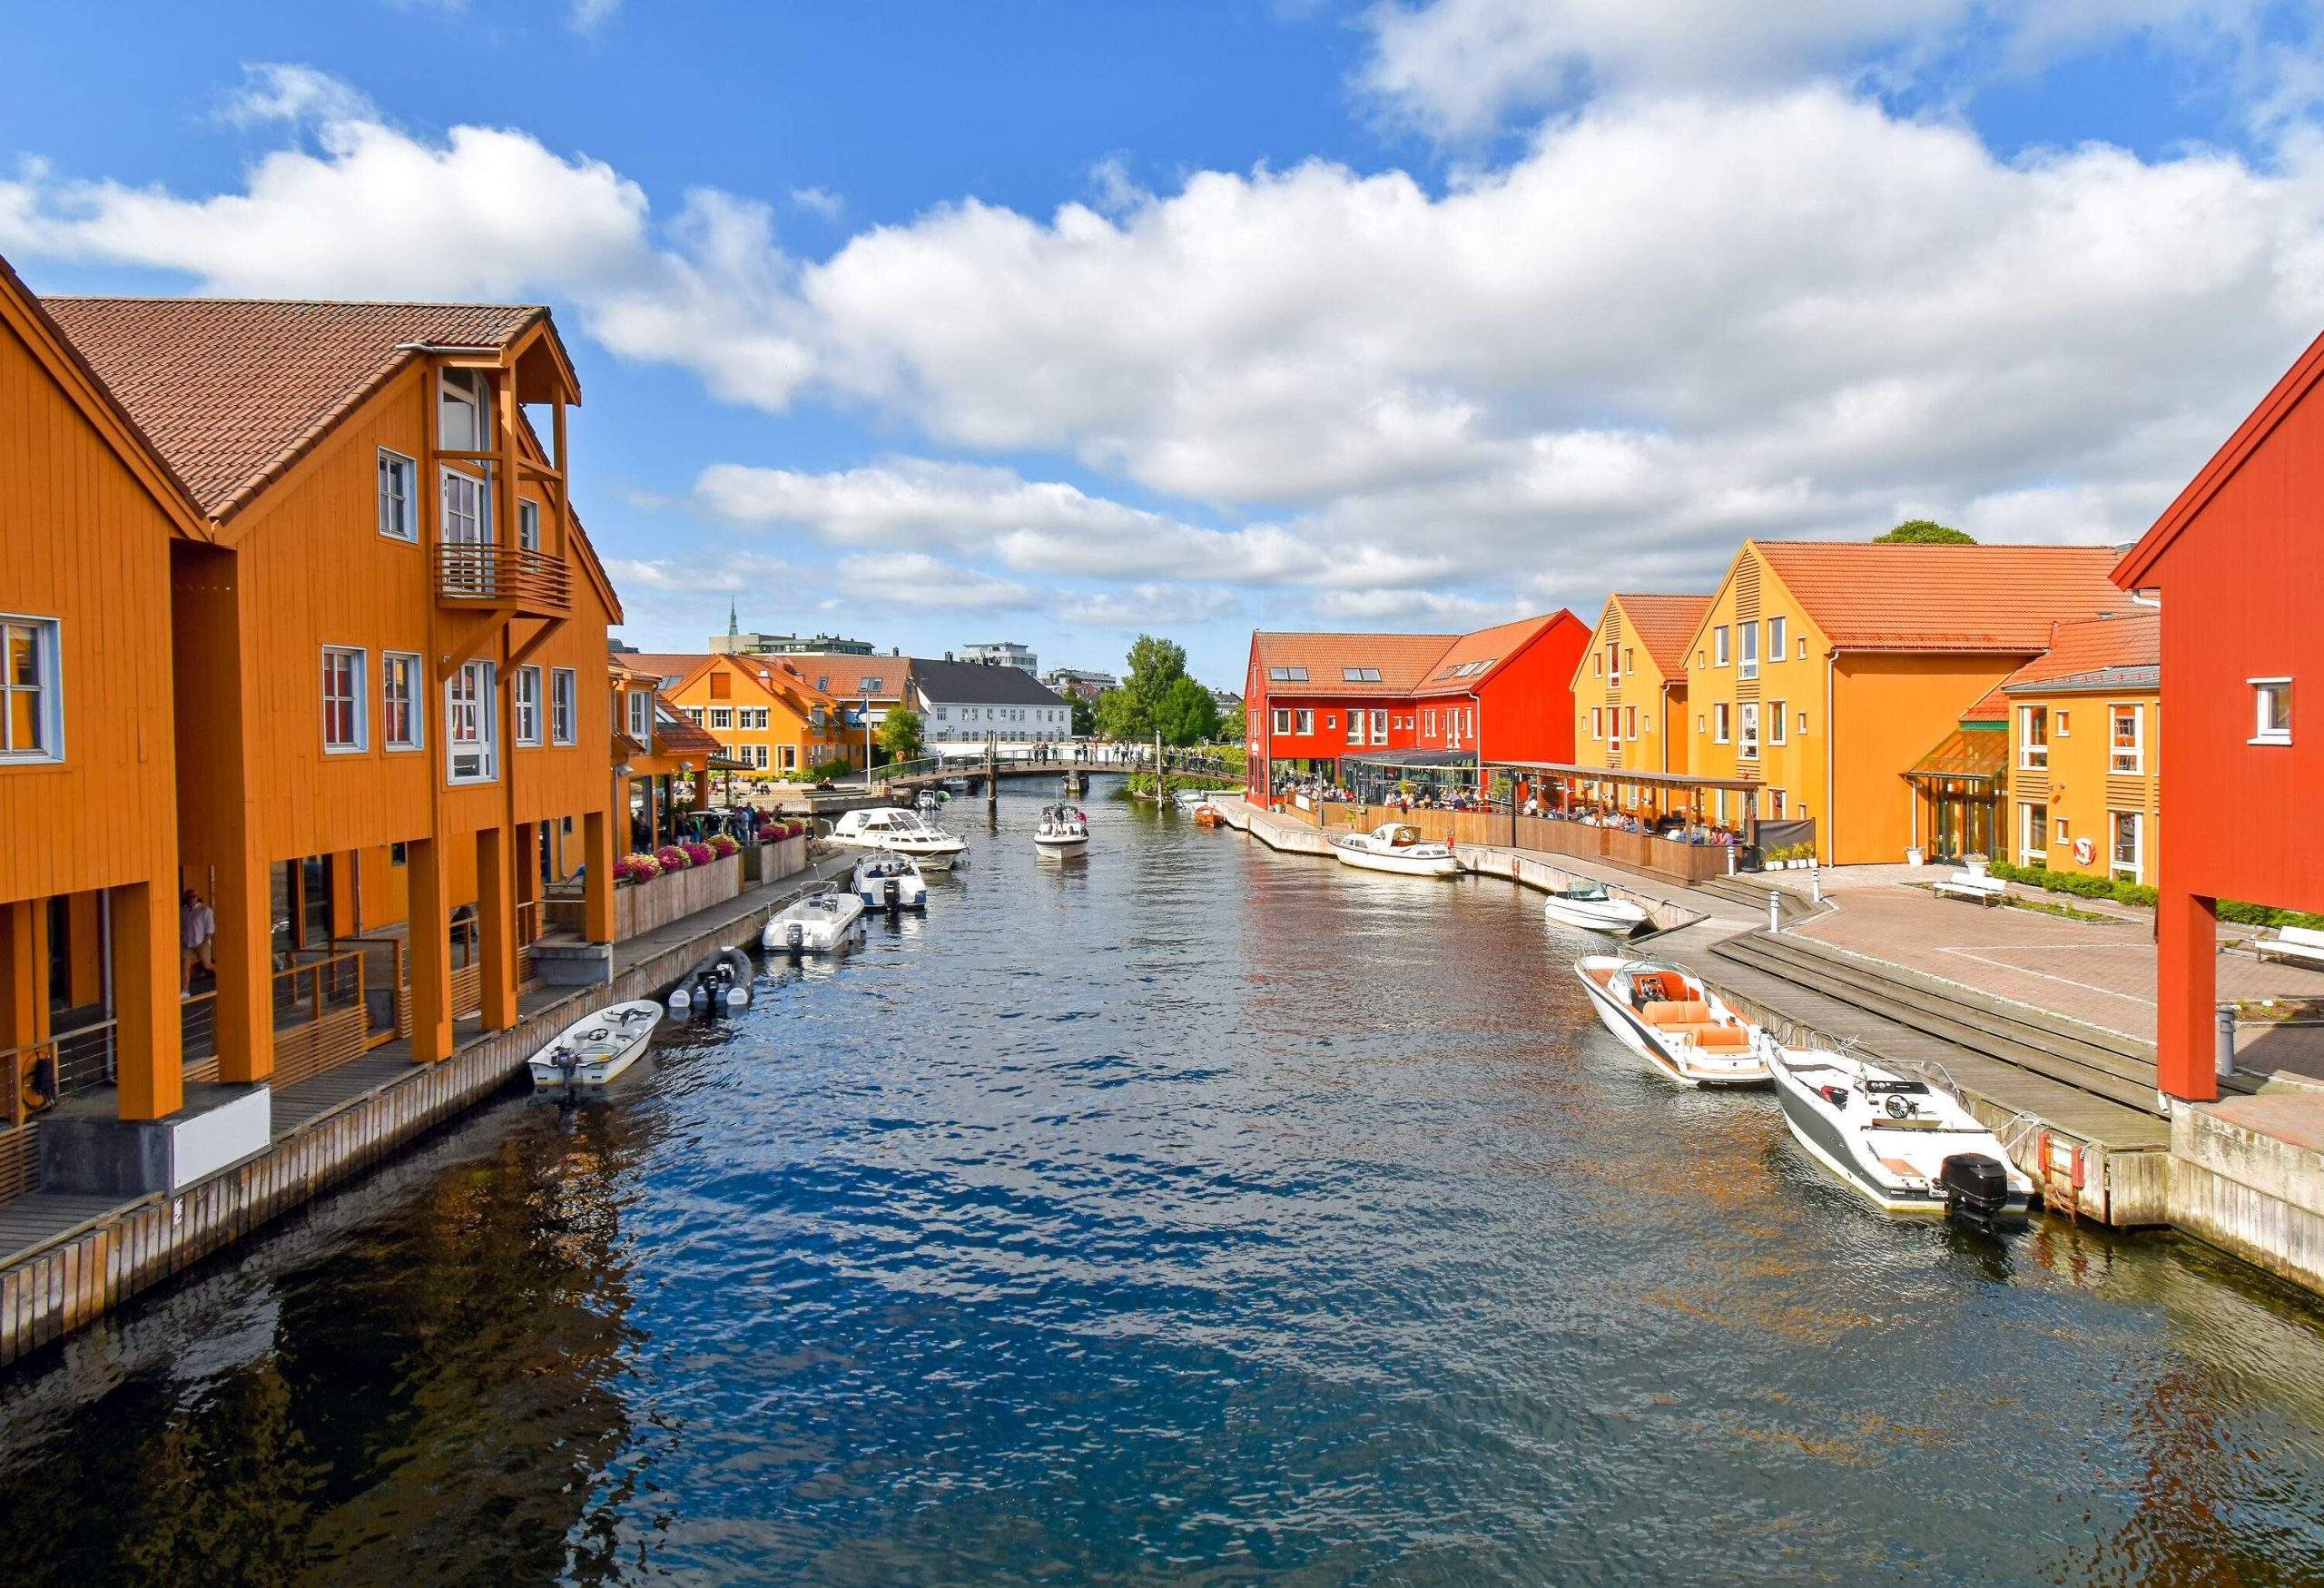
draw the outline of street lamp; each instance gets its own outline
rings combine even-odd
[[[864,786],[868,792],[872,784],[872,726],[870,713],[872,702],[868,693],[862,699],[861,707],[864,728],[866,757],[864,774]]]

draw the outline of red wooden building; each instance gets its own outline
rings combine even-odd
[[[1439,762],[1571,761],[1573,750],[1572,676],[1590,639],[1590,626],[1563,610],[1462,635],[1254,632],[1245,688],[1249,794],[1263,803],[1283,777],[1337,777],[1343,760],[1425,755]]]
[[[2216,905],[2222,899],[2310,911],[2324,910],[2324,847],[2311,829],[2324,804],[2324,728],[2297,703],[2324,682],[2324,557],[2319,557],[2324,495],[2324,338],[2318,339],[2114,570],[2118,585],[2162,603],[2161,804],[2158,1040],[2161,1088],[2176,1098],[2201,1100],[2216,1097]]]

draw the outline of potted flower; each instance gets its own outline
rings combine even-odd
[[[660,850],[655,857],[659,863],[664,874],[688,869],[692,863],[691,859],[684,849],[676,845],[669,845]]]
[[[713,835],[709,846],[715,857],[724,858],[739,853],[741,846],[737,840],[729,834],[722,833]]]
[[[641,852],[629,854],[617,861],[614,868],[614,875],[616,883],[639,883],[649,881],[660,874],[661,869],[659,863],[654,855]]]
[[[691,842],[679,846],[684,850],[690,866],[698,867],[709,865],[716,856],[714,850],[707,843]]]
[[[1973,877],[1982,878],[1986,875],[1991,858],[1983,853],[1970,853],[1963,857],[1965,864]]]

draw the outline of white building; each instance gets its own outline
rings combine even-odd
[[[1072,736],[1072,705],[1014,666],[983,662],[914,660],[911,664],[908,684],[912,707],[922,718],[924,741],[929,753],[972,754],[989,744],[1019,745],[1068,742]]]
[[[1016,642],[1004,641],[972,644],[963,646],[960,655],[962,660],[970,663],[987,663],[1018,668],[1029,675],[1038,675],[1037,656],[1029,647]]]

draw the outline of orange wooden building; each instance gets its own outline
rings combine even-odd
[[[5,261],[0,261],[0,1200],[21,1190],[34,1166],[25,1115],[67,1087],[116,1080],[122,1118],[154,1119],[180,1107],[176,790],[168,634],[172,548],[202,547],[210,531],[182,484]]]
[[[214,1017],[205,1036],[222,1080],[294,1080],[364,1045],[404,1039],[420,1062],[450,1053],[455,1018],[475,1013],[487,1030],[516,1023],[521,942],[537,925],[541,889],[586,868],[587,936],[610,940],[614,804],[604,647],[620,607],[569,504],[565,411],[580,390],[547,309],[524,307],[55,298],[47,309],[189,489],[206,524],[170,546],[168,606],[130,647],[147,663],[168,628],[173,664],[178,835],[183,875],[216,912]]]

